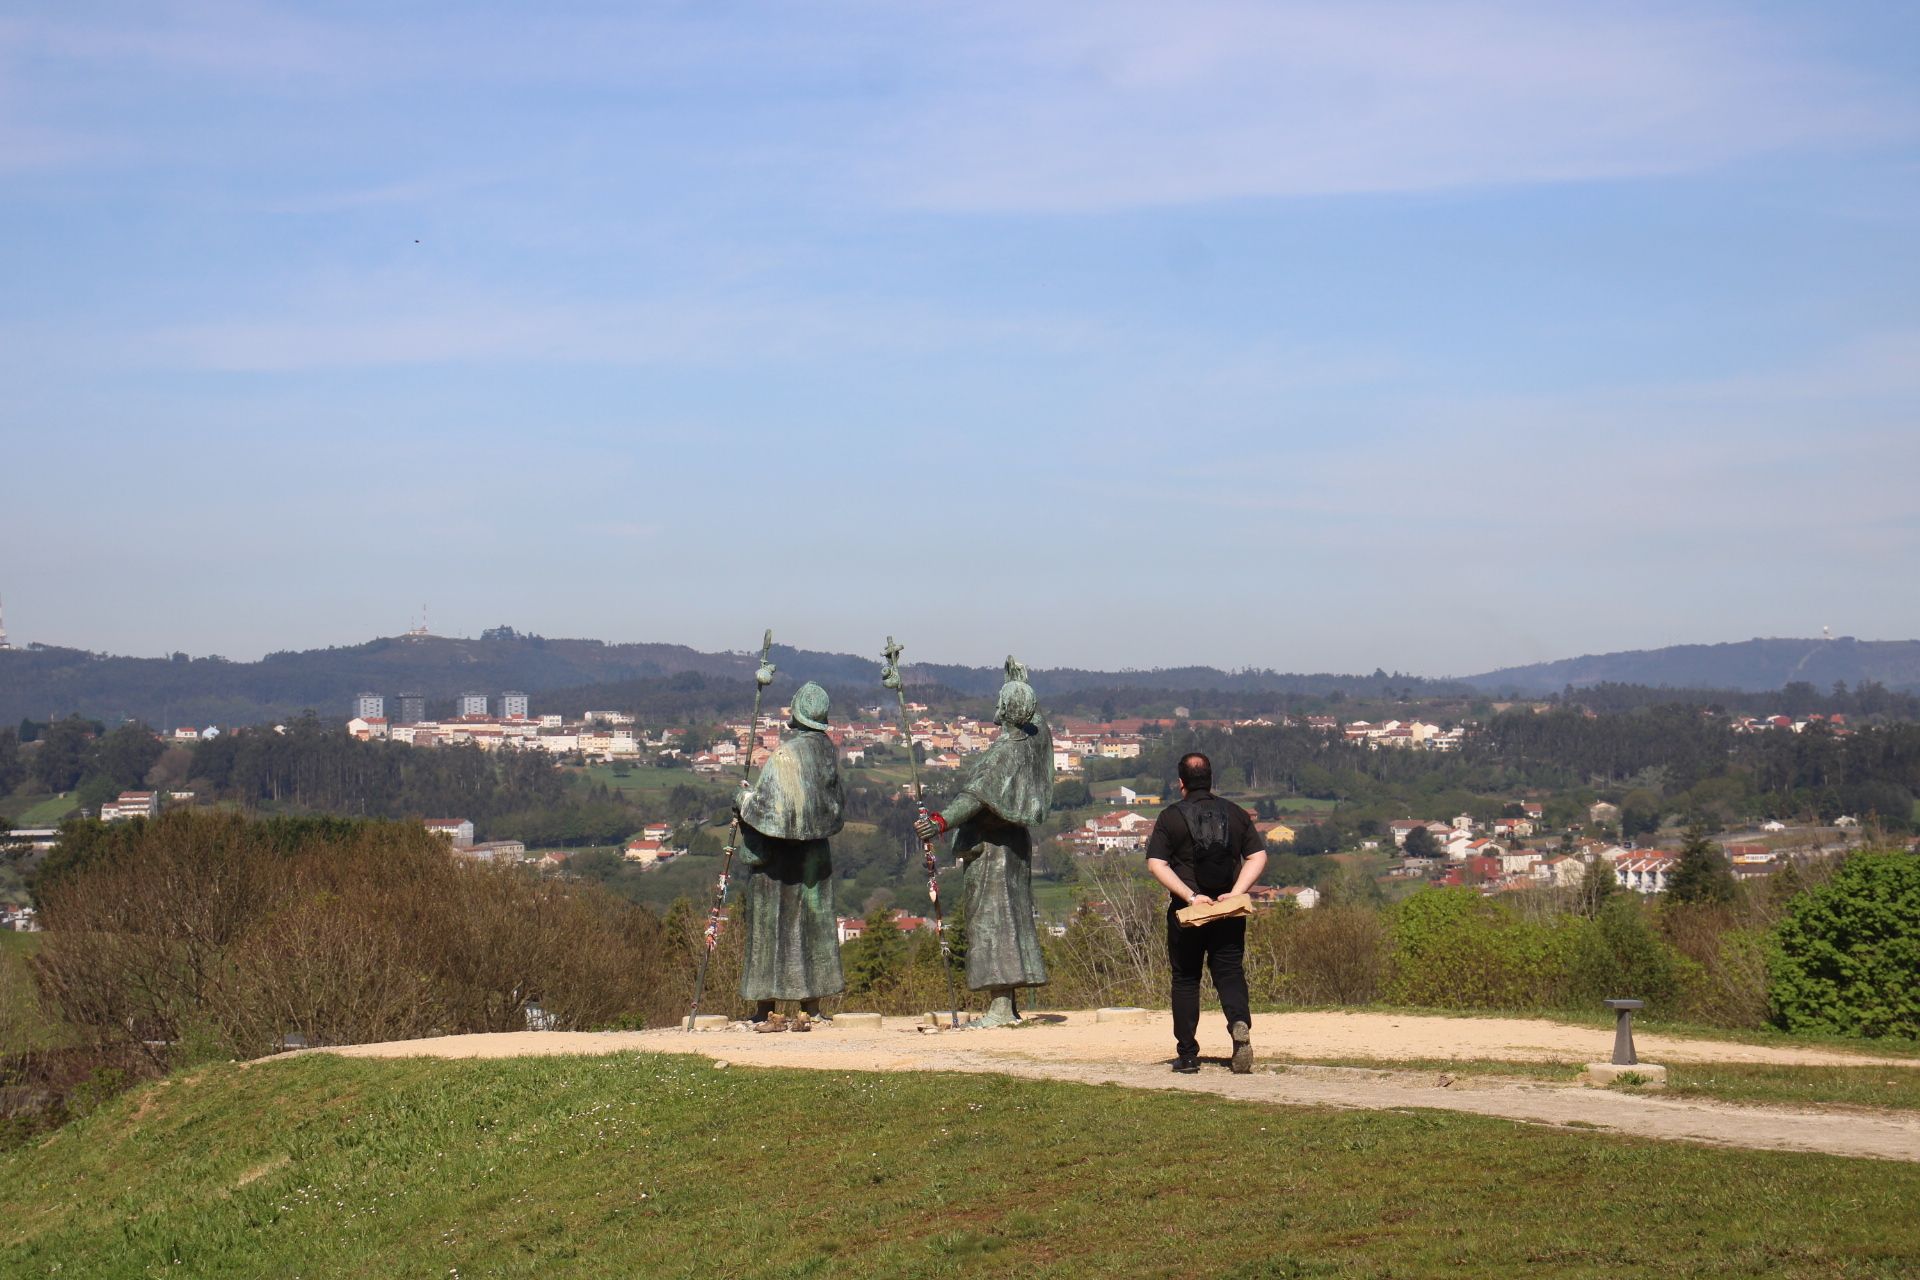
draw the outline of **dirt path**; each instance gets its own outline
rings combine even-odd
[[[1920,1161],[1920,1115],[1803,1110],[1686,1100],[1486,1077],[1444,1086],[1433,1072],[1301,1067],[1236,1076],[1210,1062],[1197,1077],[1170,1074],[1171,1018],[1159,1012],[1143,1024],[1100,1023],[1084,1012],[1042,1015],[1047,1021],[1010,1030],[925,1033],[910,1019],[888,1018],[879,1030],[829,1026],[803,1034],[757,1035],[746,1031],[570,1033],[552,1032],[458,1036],[321,1050],[349,1056],[477,1058],[627,1052],[695,1052],[733,1064],[827,1070],[947,1070],[1203,1092],[1246,1101],[1363,1109],[1437,1108],[1540,1124],[1720,1145]],[[1255,1042],[1263,1050],[1300,1057],[1372,1058],[1389,1067],[1394,1059],[1486,1058],[1560,1062],[1604,1059],[1612,1044],[1609,1032],[1539,1020],[1422,1017],[1418,1015],[1309,1013],[1260,1017]],[[1893,1070],[1920,1069],[1920,1060],[1885,1059],[1821,1049],[1779,1048],[1651,1036],[1636,1037],[1642,1059],[1662,1063],[1742,1062],[1787,1065],[1877,1065]],[[1223,1059],[1229,1048],[1222,1027],[1202,1026],[1202,1056]]]

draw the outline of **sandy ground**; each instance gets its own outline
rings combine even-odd
[[[1604,1061],[1611,1050],[1612,1032],[1533,1019],[1454,1018],[1368,1013],[1304,1013],[1257,1017],[1254,1040],[1263,1062],[1251,1076],[1233,1076],[1222,1065],[1230,1047],[1216,1013],[1202,1021],[1202,1074],[1178,1077],[1167,1070],[1172,1050],[1171,1016],[1154,1012],[1144,1024],[1098,1023],[1091,1012],[1047,1014],[1019,1028],[929,1032],[912,1019],[888,1018],[878,1030],[829,1025],[804,1033],[758,1034],[742,1030],[583,1033],[549,1032],[458,1036],[318,1050],[347,1056],[475,1058],[627,1052],[694,1052],[731,1064],[825,1070],[951,1070],[1203,1092],[1246,1101],[1368,1109],[1439,1108],[1542,1124],[1722,1145],[1920,1161],[1920,1115],[1734,1105],[1484,1077],[1458,1082],[1434,1072],[1274,1066],[1285,1056],[1380,1060],[1489,1058],[1522,1061]],[[1882,1065],[1892,1072],[1920,1068],[1920,1060],[1879,1058],[1824,1049],[1773,1047],[1636,1035],[1640,1058],[1662,1064],[1732,1062],[1790,1065]]]

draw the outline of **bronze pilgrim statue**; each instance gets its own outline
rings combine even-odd
[[[995,714],[1000,733],[991,746],[975,758],[959,795],[944,809],[921,820],[915,828],[924,841],[951,830],[955,855],[965,864],[966,975],[968,988],[990,994],[989,1010],[977,1025],[994,1028],[1018,1021],[1017,989],[1045,985],[1047,974],[1034,921],[1031,827],[1044,819],[1051,806],[1054,771],[1052,737],[1023,666],[1009,656]]]
[[[734,804],[744,829],[742,859],[747,868],[745,949],[740,988],[742,998],[755,1004],[755,1021],[767,1020],[779,1000],[799,1001],[802,1012],[818,1018],[820,998],[841,994],[845,988],[838,941],[829,839],[843,828],[843,795],[835,748],[826,733],[829,709],[828,694],[810,681],[794,693],[790,710],[791,735],[770,755],[751,789],[743,788]]]

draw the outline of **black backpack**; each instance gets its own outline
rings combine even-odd
[[[1226,894],[1232,889],[1243,862],[1232,841],[1232,818],[1237,807],[1232,802],[1212,796],[1184,799],[1177,805],[1190,833],[1193,883],[1199,893],[1214,897]]]

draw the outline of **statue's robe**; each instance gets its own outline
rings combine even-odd
[[[980,802],[981,810],[957,825],[953,834],[956,855],[969,860],[965,876],[967,983],[972,990],[1045,985],[1048,978],[1033,916],[1031,826],[1042,821],[1050,809],[1054,774],[1052,737],[1043,717],[1037,714],[1028,726],[1003,726],[1000,736],[974,763],[962,792]]]
[[[740,803],[745,873],[745,946],[740,993],[746,1001],[805,1000],[841,994],[845,987],[839,952],[829,837],[842,830],[844,799],[834,746],[823,732],[801,729],[771,754],[750,794]]]

